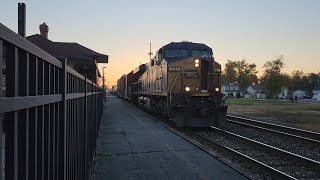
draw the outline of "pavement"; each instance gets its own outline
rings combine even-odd
[[[140,111],[139,111],[115,96],[109,96],[104,106],[104,111],[100,134],[98,141],[96,162],[93,171],[93,180],[126,179],[150,179],[154,180],[159,179],[163,180],[168,179],[216,179],[220,180],[227,179],[247,179],[245,177],[207,153],[164,127]]]

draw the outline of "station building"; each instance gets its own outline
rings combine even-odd
[[[94,51],[86,47],[74,42],[55,42],[48,39],[49,27],[44,23],[39,26],[40,34],[37,34],[26,37],[28,40],[56,58],[67,58],[67,65],[72,68],[80,74],[87,75],[88,79],[89,79],[95,83],[97,83],[99,78],[101,78],[101,74],[98,68],[98,63],[108,63],[108,55],[102,54]]]

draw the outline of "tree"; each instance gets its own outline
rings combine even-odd
[[[226,63],[224,72],[222,78],[224,83],[233,83],[237,82],[238,83],[241,90],[244,90],[250,85],[258,82],[258,78],[256,74],[259,72],[256,70],[256,66],[253,62],[252,64],[247,63],[245,59],[241,60],[243,61],[234,61],[228,60],[228,62]]]
[[[297,82],[301,80],[304,75],[305,75],[303,71],[299,70],[294,70],[292,73],[292,79],[296,81]]]
[[[306,75],[302,78],[302,81],[304,85],[306,91],[306,95],[310,97],[311,97],[315,94],[313,94],[313,90],[317,85],[318,87],[318,74],[314,73],[310,73]]]
[[[283,68],[285,64],[284,65],[284,60],[283,56],[280,56],[275,59],[275,60],[266,62],[263,67],[265,68],[263,76],[261,78],[261,82],[264,86],[267,92],[269,97],[273,98],[279,94],[282,90],[283,87],[287,87],[289,85],[290,81],[290,76],[286,74],[282,74],[281,71]]]
[[[235,69],[236,67],[236,63],[234,61],[228,60],[226,64],[225,65],[224,73],[222,75],[222,79],[223,83],[232,83],[236,81],[237,73]]]
[[[258,78],[256,74],[259,72],[256,70],[256,66],[253,62],[252,64],[247,63],[245,59],[241,60],[243,61],[238,61],[236,62],[237,76],[237,81],[241,90],[245,90],[247,87],[254,83],[256,84],[258,82]]]
[[[318,74],[316,73],[311,73],[307,74],[307,75],[310,83],[313,88],[317,86],[318,84],[319,86],[318,81]]]

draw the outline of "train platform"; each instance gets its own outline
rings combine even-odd
[[[117,97],[109,96],[104,106],[104,114],[102,120],[100,135],[98,142],[96,161],[93,172],[93,180],[124,179],[162,179],[160,180],[169,179],[238,179],[245,179],[247,178],[207,153],[161,125],[142,112],[134,108]]]

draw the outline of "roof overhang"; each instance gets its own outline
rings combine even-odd
[[[98,62],[96,63],[108,63],[108,55],[101,54],[97,55],[90,55],[88,56],[94,59]]]

